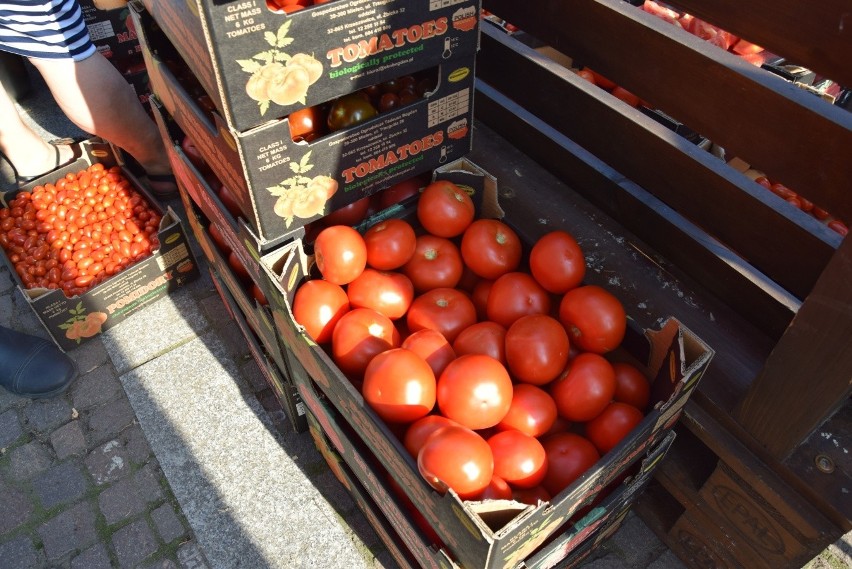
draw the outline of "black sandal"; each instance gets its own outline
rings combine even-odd
[[[170,200],[178,197],[177,182],[175,176],[172,174],[146,174],[140,177],[140,182],[144,183],[153,196],[161,200]],[[158,190],[153,187],[152,183],[155,184],[170,184],[175,189],[167,190]]]
[[[55,165],[51,168],[37,175],[21,175],[11,161],[4,154],[0,153],[5,161],[9,164],[13,171],[16,184],[19,189],[25,186],[34,180],[75,162],[82,156],[82,149],[77,140],[70,138],[64,138],[60,139],[55,139],[47,142],[54,148],[55,158]],[[60,146],[69,146],[72,150],[72,155],[70,159],[64,162],[61,162]]]

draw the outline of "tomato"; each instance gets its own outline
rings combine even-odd
[[[380,353],[400,346],[401,340],[399,333],[390,319],[376,311],[368,308],[357,308],[347,312],[339,319],[332,332],[332,355],[335,362],[344,374],[353,379],[360,379],[371,359]]]
[[[356,92],[344,95],[333,102],[329,111],[327,119],[328,130],[332,132],[359,124],[378,115],[378,110],[370,103],[369,99]]]
[[[227,261],[229,266],[232,270],[237,278],[241,280],[245,283],[251,282],[251,276],[238,256],[233,251],[228,254]]]
[[[564,369],[569,357],[569,339],[567,333],[561,323],[555,319],[544,314],[533,314],[520,317],[508,328],[505,338],[505,347],[507,366],[512,375],[519,381],[536,385],[543,385],[555,379]]]
[[[491,481],[488,485],[476,499],[479,500],[512,500],[512,489],[508,484],[508,483],[498,476],[494,475]]]
[[[456,289],[448,288],[437,288],[426,292],[413,300],[406,316],[406,321],[409,331],[413,333],[423,329],[431,329],[440,332],[449,342],[453,342],[462,330],[476,323],[476,313],[472,301],[462,292]]]
[[[565,327],[573,344],[583,350],[602,354],[612,350],[620,345],[626,331],[626,315],[622,304],[613,294],[596,285],[584,285],[568,291],[562,298],[559,308],[559,319]]]
[[[222,231],[217,225],[211,223],[207,228],[209,234],[215,245],[223,257],[227,257],[231,251],[230,247],[229,247]]]
[[[532,488],[516,488],[512,489],[512,499],[518,502],[530,505],[536,506],[540,503],[549,502],[552,498],[551,494],[546,489],[541,486],[536,486]]]
[[[331,212],[321,219],[325,225],[345,225],[352,226],[361,222],[368,214],[372,199],[368,196],[365,197],[345,206],[339,208]]]
[[[565,432],[548,436],[541,442],[548,460],[548,470],[541,485],[551,496],[555,496],[571,484],[599,460],[600,455],[593,443],[580,435]]]
[[[827,226],[834,231],[844,237],[848,234],[848,226],[840,220],[835,219],[828,222]]]
[[[490,289],[486,306],[486,312],[489,320],[496,322],[507,328],[516,320],[522,316],[533,314],[548,314],[550,310],[550,298],[547,292],[529,274],[520,272],[510,272],[496,279]]]
[[[542,287],[549,292],[557,294],[563,294],[569,290],[580,285],[585,275],[586,267],[584,255],[579,245],[572,235],[564,231],[557,230],[546,234],[537,240],[531,249],[529,262],[531,274]]]
[[[425,360],[429,365],[436,377],[439,377],[448,364],[456,358],[456,354],[452,346],[443,335],[439,331],[426,328],[417,331],[409,335],[402,343],[402,347],[411,350]]]
[[[756,44],[755,44],[741,38],[731,46],[731,51],[737,54],[742,55],[756,54],[764,51],[764,48]]]
[[[650,383],[643,373],[636,367],[628,363],[620,362],[611,364],[615,373],[616,385],[616,391],[612,399],[629,404],[641,410],[645,410],[650,401]]]
[[[232,192],[224,185],[218,185],[217,195],[227,211],[235,218],[238,218],[244,215],[241,207],[238,201]]]
[[[477,315],[479,320],[487,320],[487,301],[493,282],[493,281],[486,279],[481,279],[475,284],[471,293],[471,298],[477,310]]]
[[[461,278],[463,267],[462,259],[457,246],[448,239],[427,234],[416,237],[415,251],[407,263],[402,267],[402,272],[411,279],[416,292],[421,293],[436,288],[452,288],[456,286]]]
[[[494,466],[493,456],[489,445],[480,435],[467,428],[460,426],[448,426],[436,430],[426,441],[418,454],[417,462],[419,471],[428,484],[440,492],[444,492],[448,489],[454,490],[461,499],[472,499],[481,493],[489,484],[493,476]]]
[[[436,399],[436,382],[434,374],[428,363],[416,353],[403,348],[395,348],[381,353],[372,358],[365,370],[362,391],[365,400],[384,421],[410,423],[428,415],[434,406]]]
[[[506,329],[497,323],[489,321],[482,321],[471,325],[460,332],[452,344],[457,356],[468,354],[481,354],[489,356],[497,360],[505,366],[506,362],[506,354],[505,345]]]
[[[779,183],[773,183],[769,189],[776,195],[786,200],[798,196],[795,192],[787,187],[783,184]]]
[[[407,222],[400,219],[388,219],[372,226],[364,234],[364,239],[367,250],[367,265],[380,270],[393,270],[401,267],[410,260],[415,253],[417,242],[414,228]]]
[[[583,69],[576,72],[576,74],[580,77],[593,84],[596,84],[595,78],[595,74],[587,69]]]
[[[520,240],[516,233],[507,225],[500,221],[493,219],[480,219],[471,223],[463,234],[460,250],[464,263],[477,275],[483,278],[493,280],[511,271],[516,270],[520,263],[522,248]]]
[[[189,160],[202,174],[210,170],[209,166],[194,142],[190,137],[185,135],[181,141],[181,148]]]
[[[323,114],[322,108],[318,106],[311,106],[290,113],[287,118],[292,140],[295,142],[304,141],[309,142],[323,136],[326,130],[326,126]]]
[[[606,78],[598,73],[587,67],[583,68],[594,76],[594,83],[603,89],[607,90],[611,90],[616,87],[616,83]]]
[[[366,247],[362,237],[354,228],[343,225],[334,225],[321,230],[314,243],[314,252],[316,265],[325,280],[340,285],[348,284],[360,275],[366,266]]]
[[[585,424],[586,435],[592,442],[601,454],[605,454],[613,448],[643,420],[643,412],[629,404],[615,401],[611,403],[597,416]]]
[[[423,445],[431,434],[441,427],[450,426],[461,426],[457,423],[442,415],[435,414],[431,414],[416,420],[408,426],[403,437],[403,443],[407,451],[416,459]]]
[[[522,488],[530,488],[539,485],[545,476],[548,466],[544,449],[538,439],[529,435],[516,430],[506,430],[493,435],[487,439],[494,458],[494,474],[504,480],[513,487]]]
[[[433,235],[448,238],[461,235],[474,220],[475,210],[471,197],[461,188],[449,181],[439,180],[431,183],[424,189],[419,199],[417,209],[417,217],[424,229]]]
[[[259,303],[264,306],[268,306],[268,300],[260,287],[256,283],[252,282],[250,291],[253,298]]]
[[[506,368],[496,360],[488,356],[477,354],[469,354],[457,358],[448,365],[438,379],[437,390],[437,399],[439,408],[442,414],[471,429],[477,430],[495,426],[505,417],[511,404],[512,390],[512,383]]]
[[[617,98],[623,101],[629,105],[633,107],[638,107],[640,102],[639,97],[620,86],[616,86],[616,87],[612,89],[611,94]]]
[[[419,177],[414,177],[399,182],[388,188],[376,194],[379,209],[384,209],[391,206],[419,193],[420,188],[424,186],[426,181]]]
[[[550,387],[550,392],[556,403],[559,414],[570,421],[587,421],[592,419],[600,413],[609,403],[612,399],[616,389],[615,374],[611,364],[600,355],[592,353],[581,353],[573,359],[561,377]]]
[[[498,430],[514,429],[533,437],[539,437],[550,431],[557,419],[557,408],[554,399],[545,391],[541,388],[530,384],[514,384],[512,399],[509,410],[502,420],[496,426]]]

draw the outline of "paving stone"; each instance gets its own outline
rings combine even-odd
[[[211,295],[197,301],[202,313],[211,324],[215,327],[221,324],[225,319],[229,319],[226,308],[223,301],[217,292]]]
[[[97,538],[94,513],[91,505],[87,502],[81,502],[42,524],[38,529],[38,533],[44,545],[45,553],[49,561],[55,561],[76,550],[85,549],[95,542]]]
[[[30,478],[36,474],[48,468],[52,462],[52,458],[48,447],[39,441],[35,440],[25,444],[10,451],[9,456],[10,464],[9,471],[10,475],[13,480],[22,480]]]
[[[140,565],[140,569],[179,569],[179,566],[176,561],[168,558],[160,559],[146,563]]]
[[[138,424],[133,424],[122,432],[122,437],[129,459],[135,464],[145,463],[152,453],[151,448],[144,433]]]
[[[253,392],[257,392],[267,388],[268,386],[265,377],[256,360],[253,357],[240,366],[240,372],[242,377]]]
[[[7,448],[19,438],[23,433],[16,409],[8,409],[0,414],[0,448]]]
[[[0,505],[2,505],[2,515],[0,515],[0,535],[4,534],[10,531],[24,523],[28,520],[34,509],[34,505],[28,496],[20,490],[5,484],[0,479]]]
[[[122,430],[134,422],[135,418],[132,408],[127,400],[122,398],[93,410],[89,418],[89,434],[91,442],[95,444],[117,437]]]
[[[162,488],[160,484],[160,479],[163,475],[158,466],[154,463],[149,463],[134,474],[134,481],[137,490],[141,497],[149,503],[155,502],[160,500],[164,497]]]
[[[96,484],[101,485],[118,480],[130,471],[130,465],[128,453],[123,445],[117,439],[113,439],[90,452],[84,461],[89,472],[92,476]]]
[[[86,443],[81,424],[79,420],[73,420],[52,432],[50,438],[51,444],[58,459],[63,460],[68,457],[74,455],[81,455],[85,454],[86,448]]]
[[[71,408],[65,398],[58,397],[48,399],[33,401],[29,406],[25,407],[24,412],[25,423],[33,430],[40,433],[48,432],[65,423],[71,419]]]
[[[164,543],[170,543],[185,534],[186,530],[171,504],[166,503],[150,513],[158,534]]]
[[[41,553],[37,550],[29,537],[25,535],[18,535],[7,542],[0,544],[0,566],[18,569],[38,569],[43,565]]]
[[[123,390],[111,365],[107,364],[99,367],[81,376],[71,388],[71,395],[74,407],[79,410],[85,410],[105,404],[124,395]]]
[[[656,536],[639,517],[630,512],[620,528],[608,541],[618,549],[629,567],[645,567],[660,551],[662,544]]]
[[[658,558],[648,565],[647,569],[686,569],[686,567],[680,559],[670,550],[666,549]]]
[[[157,542],[145,518],[133,522],[115,532],[112,537],[112,542],[121,568],[130,568],[134,567],[157,550]]]
[[[121,479],[112,486],[101,493],[98,498],[100,508],[108,524],[114,524],[120,521],[128,519],[145,511],[149,502],[156,501],[162,497],[162,492],[156,479],[150,469],[142,469],[132,476]]]
[[[58,464],[38,476],[33,482],[33,487],[44,509],[48,510],[58,505],[74,502],[85,494],[87,486],[87,481],[79,465],[71,461]]]
[[[195,541],[188,541],[179,547],[177,551],[178,561],[181,569],[209,569],[209,565],[203,553],[198,545]]]
[[[81,376],[90,372],[110,360],[102,341],[95,339],[82,344],[68,354],[75,360]]]
[[[12,321],[12,317],[15,309],[14,307],[12,295],[5,294],[7,295],[0,296],[0,325],[9,328],[14,328]]]
[[[221,324],[217,329],[217,333],[226,347],[229,353],[235,362],[239,362],[243,357],[249,354],[245,337],[243,336],[238,324],[234,321],[229,319]]]
[[[23,398],[15,394],[8,391],[2,387],[0,387],[0,412],[4,412],[14,406],[19,402],[24,400]]]
[[[78,555],[71,560],[71,569],[112,569],[112,564],[105,543],[98,543]]]
[[[630,566],[625,563],[616,553],[609,553],[608,555],[586,562],[579,566],[583,569],[630,569]]]

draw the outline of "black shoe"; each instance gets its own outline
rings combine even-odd
[[[44,398],[56,396],[64,392],[77,375],[77,369],[74,361],[50,341],[34,336],[18,332],[4,327],[0,327],[0,386],[11,392],[24,397],[35,398]]]

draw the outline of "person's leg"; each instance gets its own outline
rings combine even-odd
[[[74,152],[67,146],[54,146],[45,141],[28,126],[22,119],[13,100],[0,84],[0,150],[13,165],[19,177],[24,178],[32,177],[45,172],[70,159]],[[58,160],[56,152],[60,153]]]
[[[163,143],[156,125],[146,113],[133,89],[113,65],[98,52],[91,56],[76,62],[69,59],[29,59],[42,75],[62,111],[81,129],[100,137],[120,147],[136,159],[149,175],[171,174],[171,169]]]

